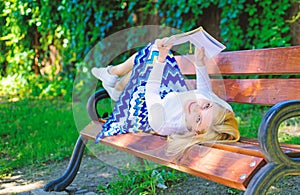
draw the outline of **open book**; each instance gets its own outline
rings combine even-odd
[[[184,33],[173,35],[169,38],[165,44],[172,43],[173,43],[173,46],[176,45],[182,44],[189,41],[197,47],[199,48],[204,47],[205,49],[205,53],[208,58],[211,58],[218,54],[223,50],[226,48],[223,44],[218,41],[209,34],[201,27],[198,28]]]

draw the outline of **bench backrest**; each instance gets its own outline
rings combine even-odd
[[[254,104],[272,105],[284,100],[300,99],[300,46],[292,46],[290,47],[237,51],[231,52],[223,52],[214,58],[214,61],[217,66],[208,64],[207,68],[211,78],[213,89],[217,95],[229,102],[249,103]],[[185,56],[175,56],[180,68],[184,75],[194,75],[195,71],[194,66],[191,64],[193,55],[187,55]],[[194,87],[195,83],[194,79],[188,79],[187,84]]]

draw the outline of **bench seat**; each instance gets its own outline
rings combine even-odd
[[[129,153],[139,157],[197,176],[231,187],[241,190],[246,190],[248,183],[253,176],[260,168],[266,164],[266,161],[257,141],[253,139],[242,138],[238,143],[218,143],[202,145],[194,145],[188,153],[183,157],[179,159],[173,159],[166,156],[164,150],[167,143],[166,137],[153,134],[149,134],[140,132],[142,133],[129,133],[116,136],[106,137],[101,141],[101,143]],[[84,138],[94,141],[102,126],[102,122],[92,122],[80,133]],[[300,146],[286,145],[281,148],[288,154],[300,154]]]

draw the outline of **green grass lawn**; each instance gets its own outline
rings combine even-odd
[[[50,160],[53,161],[62,159],[66,157],[70,157],[75,142],[78,136],[78,133],[74,122],[72,108],[72,103],[58,100],[44,100],[42,99],[32,100],[33,99],[28,99],[15,102],[0,103],[0,108],[1,121],[0,130],[0,175],[5,173],[8,174],[15,168],[34,165],[41,165]]]

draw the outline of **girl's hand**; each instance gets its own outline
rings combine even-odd
[[[166,45],[166,41],[167,42],[169,38],[165,38],[161,39],[157,39],[156,42],[157,47],[159,51],[158,62],[162,63],[166,61],[165,60],[172,46],[172,43],[167,43]]]
[[[195,59],[194,64],[197,66],[204,66],[205,64],[206,59],[207,61],[207,56],[206,58],[204,47],[201,47],[201,49],[198,49],[196,46],[194,55]]]

